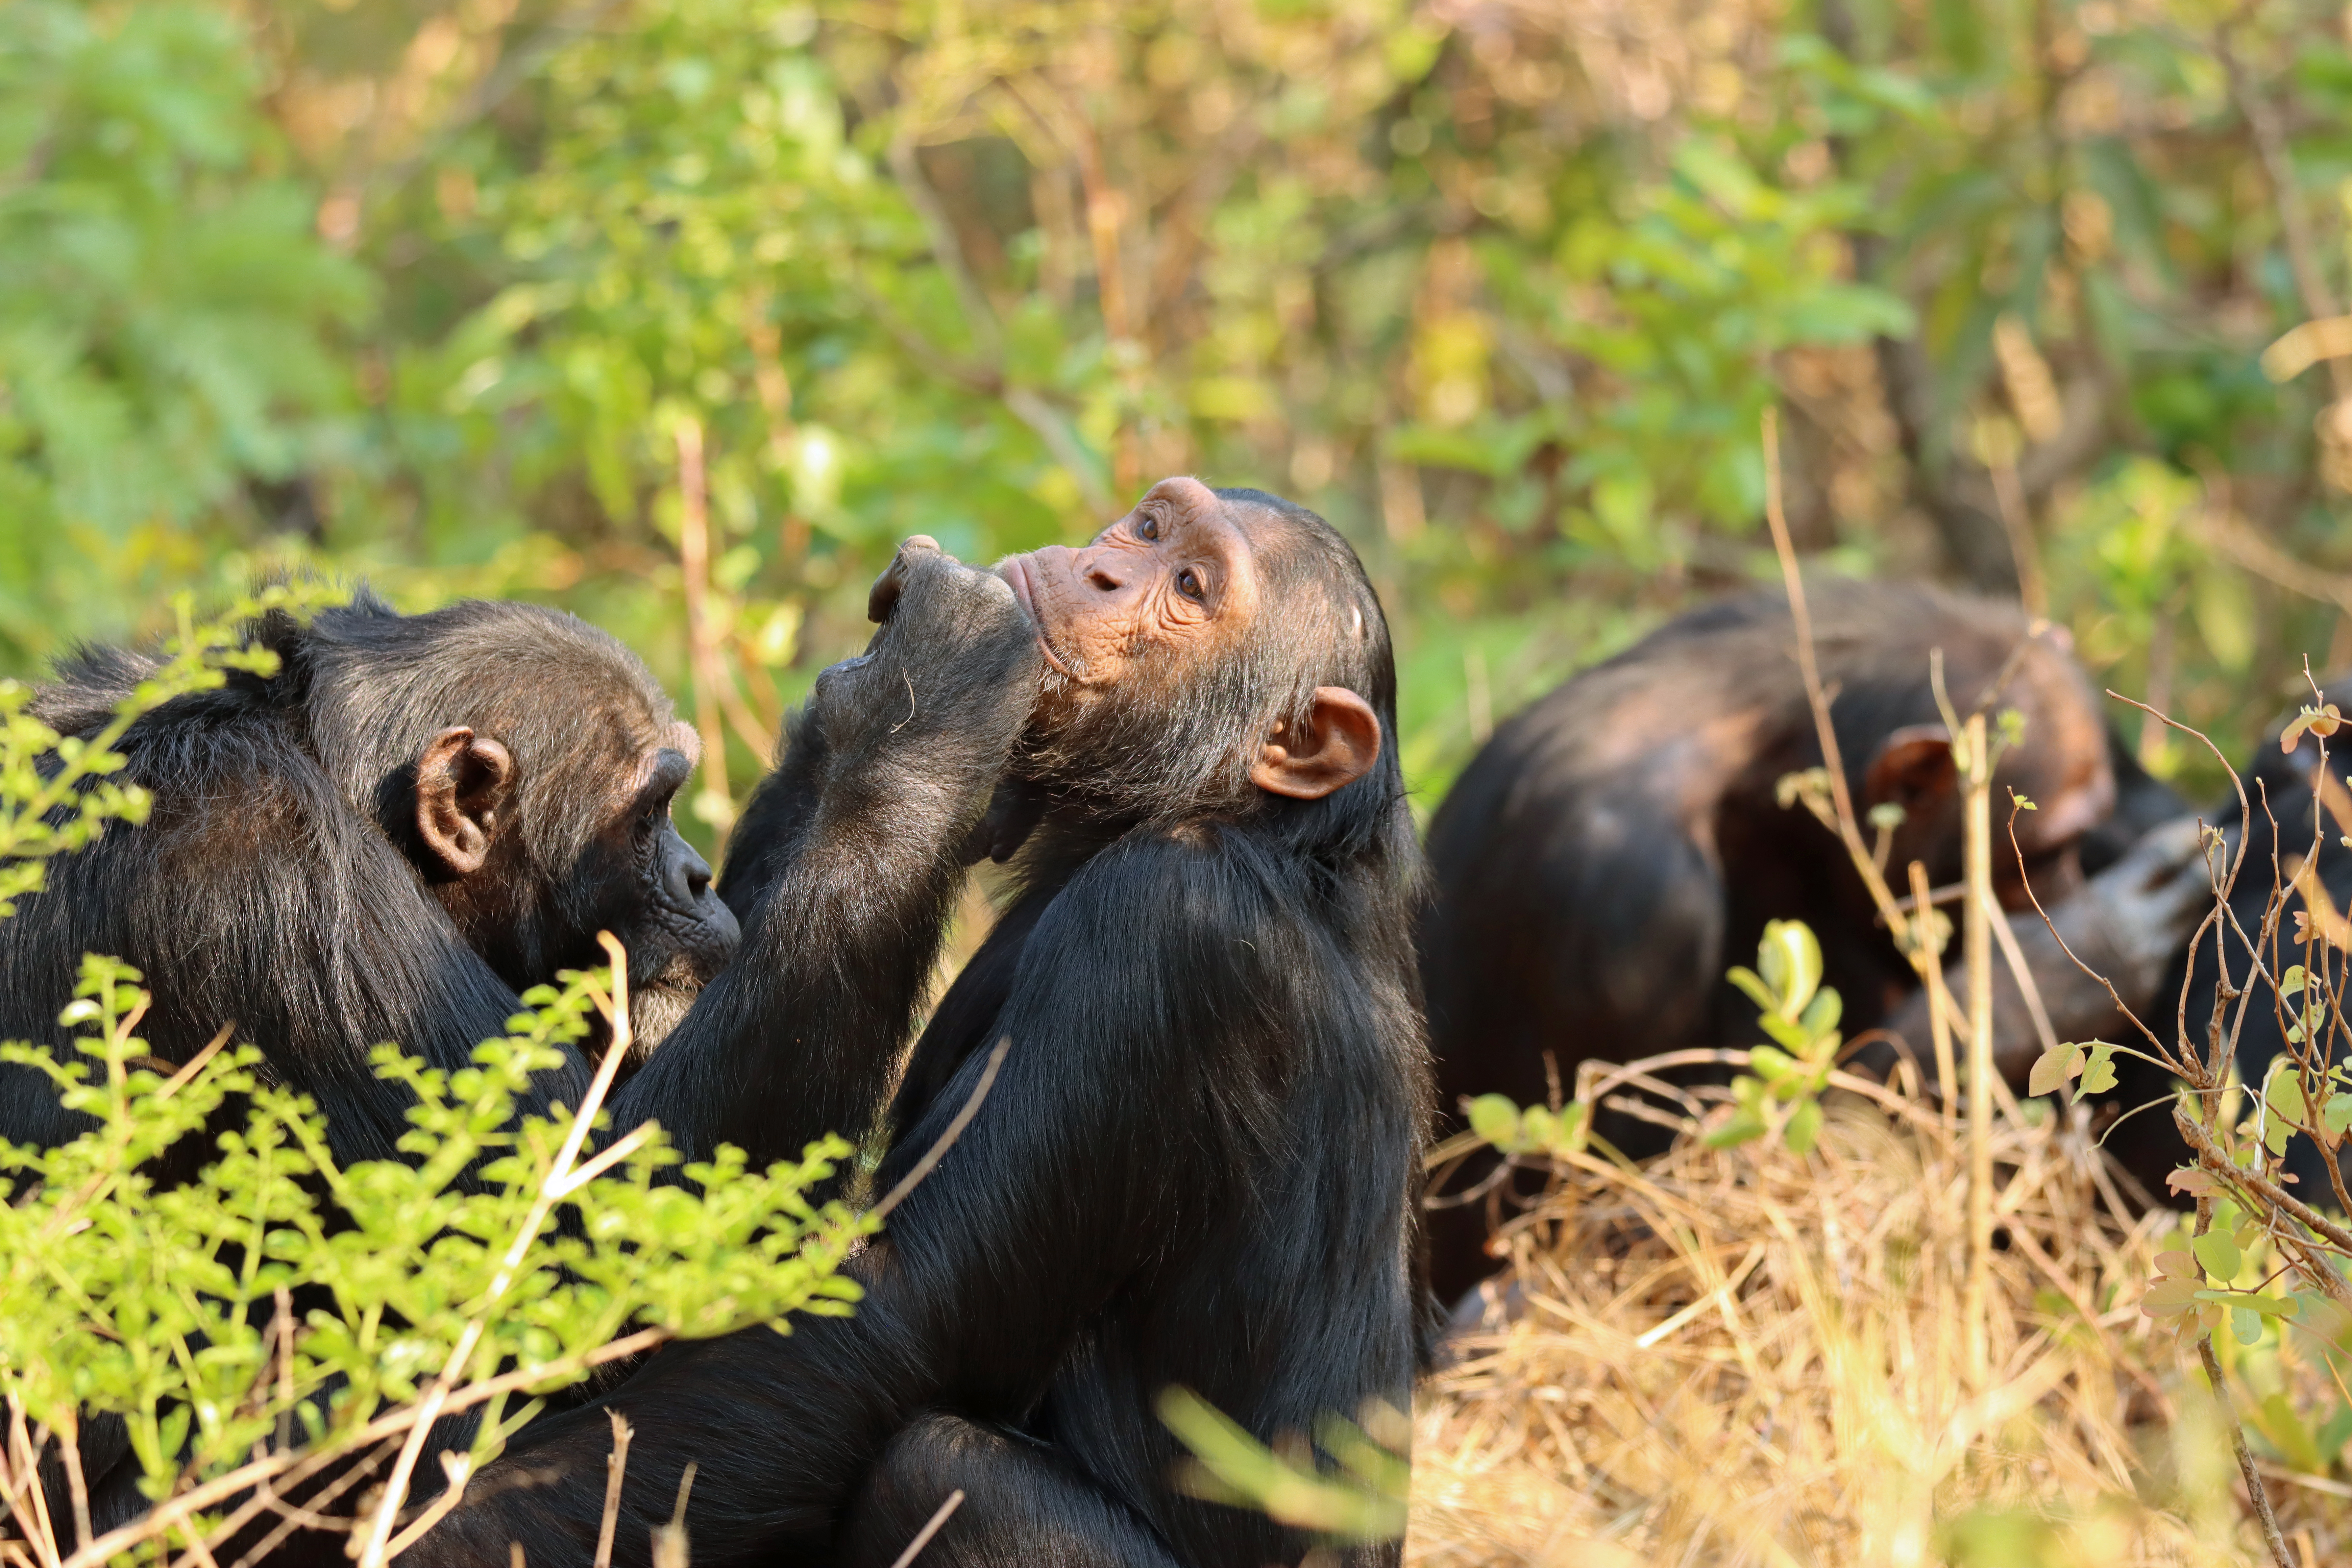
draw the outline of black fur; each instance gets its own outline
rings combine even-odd
[[[698,1568],[770,1561],[890,1562],[956,1485],[968,1498],[930,1549],[941,1562],[1260,1563],[1296,1560],[1307,1544],[1255,1513],[1192,1501],[1169,1485],[1179,1447],[1153,1412],[1166,1385],[1189,1385],[1262,1436],[1308,1429],[1318,1415],[1409,1401],[1420,1306],[1408,1241],[1427,1100],[1408,920],[1418,860],[1395,760],[1393,666],[1376,600],[1351,553],[1318,518],[1253,492],[1221,492],[1255,540],[1273,609],[1239,663],[1158,713],[1209,763],[1256,742],[1317,683],[1349,685],[1378,710],[1385,743],[1374,772],[1317,803],[1224,795],[1218,764],[1190,773],[1219,809],[1166,812],[1163,791],[1121,796],[1076,778],[1040,781],[1054,804],[1021,863],[1022,892],[939,1006],[916,1049],[890,1119],[898,1134],[877,1185],[895,1184],[969,1100],[994,1042],[1011,1040],[1001,1076],[967,1131],[852,1268],[868,1290],[856,1315],[667,1348],[603,1405],[635,1426],[615,1561],[646,1562],[649,1524],[668,1515],[684,1464],[698,1464],[687,1519]],[[610,1426],[593,1406],[530,1426],[469,1501],[415,1550],[420,1564],[504,1562],[512,1540],[537,1563],[584,1559],[597,1531]],[[551,1471],[548,1484],[499,1490],[504,1474]],[[757,918],[737,972],[756,969]],[[1394,1545],[1354,1554],[1393,1563]]]
[[[2232,858],[2242,837],[2245,856],[2222,923],[2178,954],[2147,1025],[2169,1049],[2182,1042],[2200,1056],[2209,1051],[2223,952],[2228,953],[2231,985],[2244,994],[2228,1004],[2220,1026],[2225,1041],[2235,1033],[2234,1059],[2242,1083],[2259,1086],[2288,1047],[2284,1031],[2294,1003],[2283,1009],[2275,991],[2251,961],[2267,907],[2302,858],[2315,857],[2319,880],[2339,910],[2352,899],[2352,852],[2341,841],[2347,829],[2319,805],[2314,776],[2319,761],[2320,741],[2306,733],[2293,752],[2281,752],[2275,724],[2258,744],[2255,756],[2239,776],[2246,807],[2233,788],[2204,816],[2226,833]],[[2105,1146],[2161,1199],[2185,1208],[2192,1200],[2161,1186],[2164,1173],[2194,1161],[2166,1105],[2177,1081],[2154,1065],[2119,1055],[2115,1059],[2119,1081],[2108,1098],[2128,1110],[2154,1102],[2109,1131]],[[2289,1145],[2285,1169],[2296,1179],[2288,1190],[2318,1207],[2336,1206],[2323,1152],[2309,1138],[2296,1137]],[[2299,963],[2315,967],[2315,950],[2296,945],[2294,913],[2304,902],[2290,891],[2260,968],[2271,977]],[[2341,679],[2324,689],[2321,700],[2352,710],[2352,679]],[[2327,742],[2332,765],[2341,775],[2352,752],[2341,732]],[[2328,954],[2332,972],[2340,974],[2341,955]]]
[[[2188,799],[2145,769],[2130,742],[2111,725],[2106,736],[2109,764],[2117,786],[2116,808],[2110,816],[2083,837],[2080,854],[2084,873],[2095,876],[2114,864],[2156,826],[2192,814]]]
[[[385,1039],[448,1069],[520,1010],[520,989],[600,959],[598,929],[621,936],[638,976],[685,975],[688,994],[734,947],[738,925],[667,816],[683,758],[660,762],[652,796],[634,783],[641,760],[672,734],[669,704],[633,655],[573,617],[519,604],[466,604],[427,616],[399,616],[366,595],[305,627],[275,616],[250,632],[282,658],[279,673],[176,700],[140,721],[123,741],[127,777],[155,793],[152,816],[51,866],[51,886],[0,928],[0,1037],[66,1042],[56,1022],[83,951],[115,953],[141,968],[155,999],[142,1031],[161,1057],[183,1061],[228,1019],[263,1050],[268,1073],[316,1099],[340,1161],[397,1157],[408,1092],[373,1075],[367,1050]],[[1038,663],[1031,634],[1004,584],[920,552],[896,614],[866,655],[825,673],[796,724],[785,766],[759,791],[743,825],[761,847],[730,888],[749,915],[744,959],[713,984],[610,1102],[614,1131],[656,1119],[692,1158],[732,1141],[760,1163],[797,1156],[815,1136],[869,1126],[931,961],[967,838],[1033,703]],[[469,942],[414,852],[414,759],[436,732],[463,723],[510,748],[520,780],[499,838],[509,856]],[[152,662],[115,649],[71,660],[36,708],[61,733],[88,733]],[[0,1137],[48,1146],[79,1131],[42,1077],[0,1068]],[[99,1529],[142,1507],[119,1447],[92,1456]],[[578,1101],[588,1070],[578,1056],[538,1078],[521,1112]]]
[[[1748,1046],[1759,1039],[1753,1004],[1723,979],[1728,965],[1750,963],[1768,919],[1803,918],[1822,943],[1826,984],[1841,991],[1848,1037],[1878,1023],[1916,980],[1885,932],[1843,847],[1801,808],[1779,804],[1778,780],[1822,762],[1784,595],[1766,591],[1685,614],[1620,656],[1576,676],[1499,727],[1436,812],[1428,844],[1436,894],[1419,933],[1444,1129],[1452,1129],[1459,1098],[1498,1091],[1525,1105],[1574,1093],[1580,1061],[1621,1061],[1685,1047]],[[2017,608],[1910,586],[1822,580],[1810,587],[1820,667],[1857,811],[1873,753],[1896,730],[1938,721],[1929,676],[1931,649],[1943,649],[1949,695],[1963,713],[1987,694],[2030,632]],[[2037,644],[2000,702],[2067,716],[2066,725],[2038,719],[1997,779],[2048,805],[2077,749],[2105,745],[2083,677],[2054,650]],[[1437,1208],[1428,1218],[1433,1284],[1448,1301],[1492,1271],[1485,1204]],[[1960,849],[1956,810],[1945,820],[1906,823],[1891,870],[1901,880],[1908,854],[1920,854],[1937,887],[1958,879]],[[1603,1110],[1595,1128],[1629,1154],[1658,1152],[1666,1136],[1655,1124]],[[1492,1167],[1473,1162],[1448,1186],[1470,1188]]]

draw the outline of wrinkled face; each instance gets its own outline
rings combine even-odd
[[[675,829],[670,805],[699,757],[699,740],[689,727],[638,713],[597,712],[592,705],[577,721],[614,738],[618,746],[597,763],[558,765],[556,777],[528,778],[529,764],[494,735],[461,726],[442,731],[415,764],[416,835],[433,889],[469,944],[516,990],[553,980],[558,970],[603,964],[597,932],[611,931],[627,952],[638,1056],[659,1041],[731,954],[740,935],[734,917],[712,889],[709,868]],[[522,819],[534,810],[543,820],[532,826]]]
[[[1052,546],[1006,560],[999,569],[1036,626],[1050,674],[1035,726],[1049,733],[1142,672],[1173,670],[1236,643],[1256,620],[1260,608],[1260,582],[1252,540],[1218,495],[1192,479],[1171,479],[1153,487],[1131,512],[1081,549]]]
[[[1015,773],[1117,817],[1174,819],[1252,810],[1267,795],[1314,801],[1363,776],[1381,753],[1381,721],[1362,695],[1341,686],[1305,685],[1310,669],[1333,668],[1331,637],[1360,646],[1370,635],[1351,553],[1343,567],[1305,547],[1326,524],[1285,515],[1280,500],[1255,492],[1218,493],[1189,477],[1157,483],[1129,514],[1079,550],[1052,547],[1006,560],[998,567],[1034,625],[1046,668],[1035,712]]]
[[[2116,788],[2105,738],[2086,684],[2061,650],[2039,642],[2027,647],[2005,687],[1989,699],[1994,710],[2014,708],[2024,719],[2021,740],[2001,752],[1992,783],[1994,888],[2003,907],[2015,913],[2063,898],[2081,883],[2080,839],[2114,810]],[[1914,858],[1925,862],[1934,880],[1947,881],[1959,875],[1964,834],[1963,804],[1946,727],[1936,723],[1903,727],[1886,737],[1868,769],[1865,805],[1889,802],[1904,808],[1903,825],[1892,837],[1888,863],[1899,868]],[[2011,791],[2034,803],[2034,810],[2010,812]]]
[[[737,920],[713,889],[710,868],[677,830],[672,815],[673,799],[689,778],[700,752],[699,740],[691,727],[679,722],[667,742],[639,757],[635,780],[599,839],[598,866],[590,873],[605,896],[593,929],[612,931],[628,951],[633,987],[632,1021],[639,1054],[650,1049],[682,1018],[696,994],[730,957],[740,937]]]

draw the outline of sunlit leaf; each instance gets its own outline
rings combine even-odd
[[[2106,1092],[2114,1089],[2118,1081],[2113,1060],[2116,1047],[2105,1042],[2093,1042],[2084,1063],[2075,1093],[2077,1102],[2084,1096]]]
[[[2030,1095],[2037,1098],[2053,1094],[2082,1070],[2083,1046],[2071,1042],[2060,1042],[2042,1053],[2034,1061],[2029,1074],[2028,1090]]]
[[[2213,1278],[2225,1284],[2235,1277],[2242,1264],[2242,1257],[2237,1244],[2227,1235],[2215,1229],[2194,1238],[2190,1247],[2197,1259]]]

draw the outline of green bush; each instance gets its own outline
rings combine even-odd
[[[0,1171],[17,1196],[0,1210],[0,1393],[10,1424],[0,1462],[18,1534],[54,1545],[89,1539],[73,1434],[94,1413],[123,1416],[152,1512],[99,1542],[100,1560],[215,1543],[268,1516],[271,1494],[358,1460],[351,1477],[392,1478],[362,1513],[372,1563],[432,1522],[394,1515],[436,1415],[481,1407],[469,1450],[437,1456],[448,1501],[549,1393],[667,1338],[718,1335],[765,1323],[788,1332],[787,1313],[845,1314],[859,1292],[837,1268],[876,1221],[836,1202],[815,1207],[803,1194],[852,1153],[837,1137],[810,1145],[803,1161],[751,1173],[735,1149],[664,1181],[679,1158],[651,1124],[597,1147],[590,1131],[628,1040],[625,962],[608,938],[614,965],[530,991],[506,1037],[481,1044],[469,1068],[444,1073],[382,1045],[374,1066],[415,1094],[400,1160],[337,1165],[315,1104],[268,1081],[254,1047],[230,1046],[231,1026],[189,1063],[156,1064],[135,1030],[151,1000],[131,967],[89,956],[65,1022],[84,1061],[21,1043],[0,1045],[0,1062],[45,1073],[90,1129],[51,1151],[0,1146]],[[123,762],[110,747],[142,712],[239,667],[267,674],[269,656],[239,651],[226,624],[185,629],[159,670],[89,743],[61,740],[28,715],[24,688],[0,685],[0,892],[37,893],[44,861],[147,809],[144,793],[109,782]],[[513,1107],[529,1077],[589,1035],[595,1014],[609,1030],[604,1065],[581,1107],[517,1120]],[[68,1467],[75,1519],[48,1519],[23,1487],[35,1457],[50,1444]],[[158,1165],[203,1139],[213,1156],[191,1180],[163,1179]],[[284,608],[321,594],[277,587],[238,609]]]

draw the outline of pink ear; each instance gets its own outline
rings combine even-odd
[[[1909,810],[1948,793],[1957,784],[1948,732],[1940,723],[1903,727],[1890,733],[1873,755],[1865,773],[1864,791],[1869,804],[1894,803]]]
[[[1368,773],[1379,757],[1381,742],[1381,722],[1369,703],[1348,688],[1318,687],[1308,717],[1297,734],[1290,734],[1286,725],[1278,722],[1249,772],[1252,782],[1269,793],[1298,799],[1318,799]]]
[[[477,736],[472,729],[457,725],[437,734],[418,757],[415,784],[417,834],[426,851],[448,878],[463,878],[478,871],[486,861],[491,840],[499,827],[518,769],[509,750],[497,741]]]

